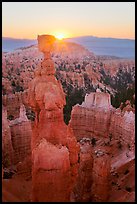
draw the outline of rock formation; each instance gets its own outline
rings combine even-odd
[[[77,139],[79,141],[83,140],[83,138],[87,138],[87,140],[91,140],[93,146],[91,147],[93,160],[93,166],[90,173],[86,170],[85,172],[91,176],[91,182],[90,184],[91,194],[87,194],[91,201],[95,202],[120,201],[134,201],[134,194],[135,188],[134,179],[135,171],[134,173],[135,157],[135,115],[132,111],[126,110],[116,109],[111,106],[109,94],[105,93],[97,92],[86,95],[85,100],[81,105],[75,105],[72,110],[71,119],[69,124],[72,128]],[[82,192],[82,187],[86,181],[83,177],[83,185],[79,185],[80,189],[74,192]]]
[[[32,154],[32,201],[50,201],[48,202],[57,201],[70,201],[70,197],[74,184],[77,175],[78,165],[78,153],[79,147],[73,134],[73,132],[70,128],[66,126],[63,120],[63,107],[65,104],[65,96],[63,92],[61,84],[57,80],[54,75],[55,73],[54,64],[51,58],[50,51],[52,51],[53,45],[55,38],[52,36],[47,35],[38,36],[38,42],[39,50],[44,53],[44,61],[42,62],[40,67],[38,67],[35,73],[35,77],[32,81],[29,88],[28,97],[28,101],[30,105],[35,112],[36,117],[34,122],[32,140],[31,142]]]
[[[20,108],[20,116],[14,120],[11,120],[9,124],[11,131],[11,138],[12,144],[14,151],[14,163],[17,164],[18,162],[22,162],[25,158],[26,157],[31,154],[31,136],[32,134],[31,121],[29,121],[26,115],[25,105],[24,107],[23,103]]]
[[[79,167],[77,180],[73,193],[73,198],[75,202],[90,202],[91,200],[91,188],[93,181],[93,175],[92,177],[93,169],[93,162],[94,164],[93,157],[93,151],[90,140],[87,139],[89,138],[82,138],[84,139],[80,140],[80,152],[79,163],[80,163]]]
[[[23,92],[17,92],[14,94],[3,95],[2,98],[2,104],[6,107],[7,111],[7,116],[9,120],[13,120],[20,117],[20,105],[21,107],[23,103],[26,107],[28,103],[27,102],[27,90]]]
[[[111,106],[110,99],[110,95],[107,93],[96,92],[85,96],[85,101],[81,104],[83,105],[78,105],[74,106],[72,111],[70,125],[72,128],[77,139],[77,140],[81,139],[86,136],[87,137],[91,138],[92,136],[93,135],[97,137],[103,137],[108,139],[109,135],[113,135],[114,138],[118,140],[123,140],[123,144],[128,144],[132,146],[134,146],[135,124],[135,115],[132,111],[128,112],[129,111],[123,111],[123,113],[120,109],[116,109]]]
[[[105,137],[108,137],[109,132],[110,118],[113,111],[113,108],[110,103],[110,95],[106,93],[100,92],[95,92],[97,93],[86,94],[85,99],[85,101],[81,104],[83,105],[75,105],[72,110],[71,117],[70,125],[72,128],[77,139],[78,140],[79,140],[86,136],[87,137],[91,138],[92,136],[93,135]]]
[[[111,167],[110,156],[104,151],[100,149],[99,149],[95,151],[93,167],[92,172],[92,178],[91,195],[91,201],[96,202],[107,202],[107,201],[109,197],[111,187],[110,182],[110,173]]]
[[[3,167],[9,167],[13,164],[14,156],[14,152],[12,144],[11,135],[11,131],[9,125],[9,121],[7,119],[7,111],[5,107],[3,105],[2,110],[2,157]]]
[[[82,103],[82,107],[90,108],[94,106],[96,108],[101,108],[99,107],[106,109],[104,108],[110,109],[111,106],[112,108],[110,100],[110,95],[108,93],[98,92],[98,90],[95,94],[95,92],[88,94],[86,94],[85,99],[86,100]]]
[[[118,141],[120,143],[122,143],[123,147],[128,147],[129,145],[129,149],[131,148],[133,150],[135,146],[135,115],[132,111],[128,112],[126,111],[125,113],[121,112],[120,113],[116,111],[111,115],[110,122],[109,131],[109,135],[110,134],[112,135],[114,139]]]
[[[3,109],[2,128],[2,142],[3,162],[4,172],[8,172],[12,173],[13,172],[15,168],[17,174],[22,174],[22,173],[28,177],[26,178],[31,178],[31,140],[32,130],[31,125],[32,121],[27,118],[26,114],[26,110],[25,106],[27,106],[27,91],[22,92],[13,94],[5,95],[2,98]]]

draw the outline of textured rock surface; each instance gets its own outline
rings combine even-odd
[[[123,146],[126,146],[130,148],[134,149],[135,145],[135,115],[132,111],[128,112],[120,113],[116,111],[111,115],[110,126],[109,131],[110,135],[111,133],[115,139],[121,142]]]
[[[54,75],[55,71],[54,68],[54,64],[52,60],[49,52],[52,46],[49,45],[54,43],[54,38],[49,36],[42,36],[38,37],[39,47],[41,51],[44,51],[44,60],[41,65],[36,71],[34,80],[31,82],[28,95],[28,102],[35,112],[36,115],[35,122],[33,127],[32,144],[32,200],[37,202],[42,201],[70,201],[70,195],[77,175],[78,165],[78,151],[79,147],[73,134],[72,130],[66,126],[63,120],[63,107],[65,103],[65,96],[62,89],[61,85],[56,79]],[[41,44],[43,40],[48,43],[48,47],[46,50],[46,43],[43,48]]]
[[[16,92],[15,94],[3,95],[2,98],[2,103],[5,107],[6,105],[7,111],[7,117],[11,120],[15,120],[13,119],[19,118],[20,114],[20,107],[22,104],[26,105],[27,103],[27,91],[23,91],[25,92]]]
[[[38,201],[50,201],[48,202],[55,201],[68,201],[70,196],[70,190],[71,180],[70,169],[69,152],[67,148],[63,146],[59,147],[47,142],[44,138],[37,147],[37,148],[33,149],[33,163],[34,161],[33,168],[33,178],[35,175],[35,180],[33,180],[32,187],[34,189],[32,189],[35,194],[33,194],[33,200]]]
[[[12,145],[14,150],[14,163],[17,163],[22,161],[26,158],[25,157],[31,154],[31,136],[32,134],[31,121],[28,120],[26,115],[26,111],[24,105],[21,105],[20,110],[20,117],[10,121],[11,136]]]
[[[99,92],[93,93],[95,92],[88,94],[86,94],[85,99],[86,100],[82,103],[82,107],[90,108],[94,106],[97,108],[99,107],[100,109],[100,107],[106,109],[110,109],[111,105],[110,99],[110,95],[107,93]]]
[[[110,102],[110,98],[109,94],[105,93],[91,93],[90,95],[86,95],[85,100],[86,101],[81,104],[83,105],[78,105],[74,106],[72,111],[70,125],[72,128],[78,140],[85,136],[86,134],[86,137],[92,137],[92,135],[95,135],[101,137],[107,137],[111,135],[117,140],[122,140],[122,143],[127,145],[128,144],[133,147],[134,146],[135,130],[135,115],[132,111],[128,112],[123,112],[119,109],[116,109],[111,106]],[[102,100],[97,100],[100,98]]]
[[[28,197],[30,197],[31,187],[31,181],[25,180],[23,176],[22,175],[18,175],[16,174],[11,178],[13,179],[3,179],[2,182],[2,202],[30,202],[30,198]]]
[[[18,94],[10,94],[7,96],[8,95],[3,96],[3,102],[2,100],[3,104],[7,107],[7,113],[8,117],[12,117],[12,120],[14,120],[14,119],[19,117],[20,103],[20,95]]]
[[[3,165],[4,167],[8,167],[12,165],[13,163],[14,156],[14,152],[12,144],[11,135],[11,131],[9,125],[9,121],[7,119],[7,111],[5,107],[3,105],[2,110],[2,159]]]
[[[115,201],[115,202],[119,201],[123,202],[125,201],[129,201],[133,202],[135,199],[135,181],[134,183],[135,175],[134,167],[135,165],[135,151],[134,153],[135,145],[135,114],[131,111],[126,111],[119,109],[113,108],[110,104],[110,99],[107,93],[105,97],[103,96],[106,94],[99,92],[87,95],[85,101],[81,106],[79,105],[74,106],[72,112],[70,124],[78,141],[80,141],[86,137],[92,143],[93,147],[91,147],[92,151],[93,163],[93,167],[90,173],[87,171],[91,177],[91,188],[90,201],[100,202]],[[96,100],[96,96],[98,98],[102,96],[102,100]],[[82,186],[79,185],[79,191],[83,192],[82,191]],[[83,183],[87,181],[83,181]]]
[[[111,178],[110,176],[112,186],[111,187],[110,195],[108,201],[111,202],[135,202],[135,153],[133,152],[129,152],[126,150],[124,150],[116,156],[115,155],[111,161]],[[128,158],[127,156],[128,154]]]
[[[97,155],[94,159],[92,174],[93,179],[91,189],[91,200],[95,202],[106,202],[108,199],[110,191],[110,180],[109,182],[110,172],[111,166],[110,159],[109,155],[100,150],[96,152],[96,155],[99,151],[101,154],[102,155]]]
[[[79,163],[80,163],[79,167],[77,180],[73,193],[74,198],[75,202],[87,202],[91,201],[91,188],[93,177],[92,175],[93,171],[93,152],[92,152],[93,150],[91,146],[91,143],[87,140],[83,142],[83,140],[81,140],[80,143],[80,148]]]
[[[78,140],[82,139],[83,137],[87,137],[91,138],[93,134],[94,135],[98,136],[107,137],[108,135],[108,129],[109,131],[111,112],[114,111],[110,109],[106,110],[99,108],[94,107],[90,109],[91,108],[86,108],[79,105],[75,105],[72,110],[71,117],[70,125],[72,128],[77,139]]]

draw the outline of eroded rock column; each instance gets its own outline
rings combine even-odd
[[[51,58],[50,52],[52,51],[53,45],[55,40],[54,36],[47,35],[38,36],[38,42],[39,50],[44,53],[44,60],[41,64],[41,66],[37,68],[34,79],[31,83],[29,88],[28,99],[30,105],[35,112],[35,121],[33,127],[33,132],[31,144],[32,152],[32,201],[38,202],[43,201],[48,202],[59,201],[70,201],[70,195],[74,185],[78,170],[78,155],[79,147],[71,129],[67,126],[65,124],[63,120],[63,108],[65,104],[65,96],[61,84],[57,80],[54,75],[55,73],[54,64]]]
[[[90,202],[91,200],[91,188],[93,177],[92,179],[93,165],[94,161],[93,156],[93,149],[91,145],[90,140],[87,138],[80,140],[80,162],[79,169],[78,173],[77,182],[74,189],[74,196],[75,202]]]
[[[93,167],[92,178],[93,176],[93,182],[91,188],[91,201],[96,202],[107,202],[109,195],[111,185],[110,184],[110,174],[111,164],[109,155],[105,152],[104,152],[100,149],[98,150],[96,150],[95,153]]]
[[[11,167],[9,166],[13,165],[14,156],[14,152],[11,139],[11,131],[9,125],[9,121],[7,119],[7,110],[3,105],[2,110],[2,159],[3,167]]]

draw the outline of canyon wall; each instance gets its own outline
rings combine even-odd
[[[14,163],[17,164],[19,162],[23,161],[25,158],[26,157],[31,154],[31,136],[32,134],[31,121],[29,121],[26,115],[25,105],[21,105],[20,109],[20,113],[19,117],[14,120],[11,120],[9,124],[11,131],[11,136],[12,146],[14,150]]]
[[[109,130],[109,134],[111,134],[114,138],[122,143],[122,145],[127,145],[127,147],[134,149],[135,145],[135,115],[132,111],[128,112],[127,111],[123,113],[120,111],[115,111],[112,115],[111,117]]]
[[[99,92],[95,92],[85,96],[85,101],[81,104],[83,105],[75,105],[72,110],[71,117],[70,125],[72,128],[77,139],[78,140],[84,138],[82,137],[87,137],[91,138],[93,134],[95,137],[99,137],[108,138],[110,135],[116,140],[122,141],[123,145],[125,144],[134,147],[135,123],[135,114],[131,111],[122,112],[120,109],[116,109],[111,106],[110,99],[110,95],[106,93]]]
[[[135,145],[135,114],[129,109],[121,110],[120,108],[116,109],[111,106],[110,99],[110,95],[106,93],[96,92],[85,96],[85,101],[80,105],[74,105],[71,115],[71,119],[69,125],[73,130],[76,137],[79,142],[83,141],[84,146],[88,140],[90,144],[89,149],[92,153],[91,154],[92,164],[89,172],[86,168],[84,173],[90,176],[90,181],[87,195],[88,201],[103,202],[111,201],[115,200],[126,201],[134,201],[135,197],[134,193],[135,191],[135,185],[134,178],[135,174],[134,170],[135,160],[135,151],[134,153]],[[84,196],[83,187],[87,182],[83,175],[82,185],[79,184],[81,179],[79,176],[78,186],[76,186],[75,193],[77,197],[76,200],[82,200],[82,194]],[[85,162],[81,160],[80,166]],[[79,192],[83,193],[80,195],[77,193]]]
[[[114,110],[110,103],[110,98],[109,94],[105,93],[95,92],[97,93],[91,93],[89,96],[88,93],[85,97],[85,101],[81,104],[83,105],[75,105],[72,110],[71,117],[70,125],[72,128],[77,139],[78,140],[82,139],[83,137],[87,137],[91,138],[92,136],[93,135],[97,137],[108,137],[109,132],[110,120],[111,115]]]
[[[26,173],[27,178],[31,178],[31,166],[32,168],[31,159],[31,141],[32,129],[31,124],[33,123],[27,119],[25,107],[23,104],[20,107],[19,113],[19,117],[13,120],[8,120],[7,117],[7,110],[3,105],[2,114],[2,159],[4,171],[6,167],[10,170],[7,171],[12,171],[15,167],[16,166],[17,173],[19,174],[23,173],[25,175]]]

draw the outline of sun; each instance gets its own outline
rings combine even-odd
[[[60,34],[56,34],[55,37],[59,40],[61,40],[66,36],[62,33],[58,33]]]
[[[63,30],[59,30],[61,31],[55,31],[51,32],[51,35],[54,35],[56,39],[60,41],[64,39],[69,37],[71,35],[69,33]]]

